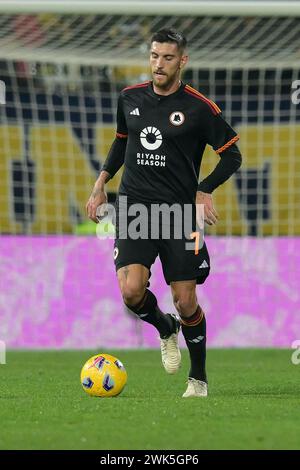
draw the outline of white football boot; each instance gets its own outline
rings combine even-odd
[[[185,398],[196,397],[207,397],[208,394],[207,383],[193,378],[189,378],[188,381],[188,385],[187,389],[183,395],[181,396]]]
[[[162,363],[165,369],[168,374],[175,374],[179,370],[181,363],[181,355],[178,343],[178,336],[180,329],[180,323],[175,314],[167,314],[172,316],[176,322],[176,327],[175,332],[171,334],[168,338],[160,338],[161,354],[162,359]]]

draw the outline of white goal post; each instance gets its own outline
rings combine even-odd
[[[242,0],[213,0],[209,1],[193,0],[180,1],[156,0],[112,0],[108,1],[96,0],[42,0],[1,0],[0,5],[0,12],[7,13],[35,13],[84,14],[121,14],[134,15],[138,14],[149,15],[168,15],[172,14],[178,16],[194,15],[199,16],[218,16],[222,15],[231,16],[292,16],[290,17],[300,16],[300,6],[298,1],[290,1],[256,0],[252,1]]]

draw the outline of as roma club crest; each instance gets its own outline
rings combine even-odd
[[[183,113],[179,111],[175,111],[170,115],[169,119],[172,125],[178,126],[182,125],[185,120],[185,117]]]

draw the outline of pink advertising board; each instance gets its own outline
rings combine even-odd
[[[0,240],[0,339],[9,348],[49,348],[80,349],[158,347],[157,333],[151,326],[137,320],[124,309],[117,282],[113,261],[113,240],[93,237],[57,236],[40,237],[2,236]],[[213,347],[290,347],[292,342],[300,337],[300,238],[265,238],[207,237],[206,241],[210,253],[212,267],[210,276],[204,285],[197,288],[199,302],[206,313],[208,329],[208,346]],[[151,288],[158,298],[161,309],[167,312],[174,312],[169,286],[165,284],[158,259],[152,268]]]

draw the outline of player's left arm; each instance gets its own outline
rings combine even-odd
[[[239,138],[235,131],[231,127],[223,118],[220,113],[215,115],[210,112],[209,118],[206,122],[206,127],[207,143],[211,145],[219,156],[221,158],[212,173],[199,183],[196,198],[196,204],[203,204],[205,220],[209,225],[217,224],[218,216],[213,204],[212,194],[215,189],[226,181],[241,167],[242,157],[236,143]]]

